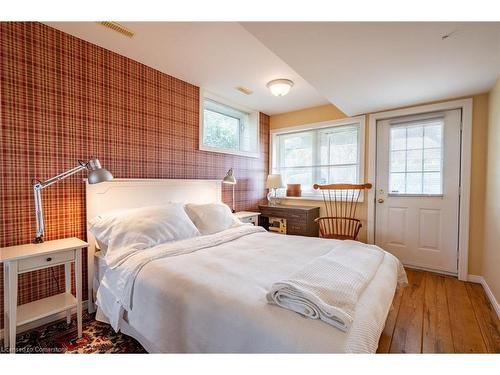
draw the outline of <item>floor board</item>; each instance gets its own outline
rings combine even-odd
[[[486,347],[469,297],[467,291],[466,284],[455,278],[447,277],[445,280],[451,326],[452,330],[454,347],[456,352],[461,353],[486,353]]]
[[[425,280],[424,312],[423,329],[422,353],[454,353],[454,349],[449,315],[445,284],[445,277],[429,273],[425,273]]]
[[[493,308],[489,302],[488,298],[482,286],[478,284],[467,283],[467,290],[475,312],[477,321],[480,327],[487,350],[491,353],[500,353],[500,322]]]
[[[403,292],[401,302],[389,351],[391,353],[421,353],[422,335],[424,296],[425,278],[425,273],[423,272],[409,270],[407,273],[408,277],[408,285]]]
[[[422,271],[407,269],[409,285],[396,292],[386,323],[379,342],[377,353],[500,353],[500,322],[482,286],[478,284],[460,281],[453,277]]]

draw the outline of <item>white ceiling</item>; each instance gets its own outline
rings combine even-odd
[[[485,92],[491,88],[500,73],[500,23],[296,23],[290,22],[250,23],[218,22],[211,23],[139,22],[119,22],[136,33],[131,40],[94,22],[47,22],[48,25],[133,59],[173,76],[189,82],[246,107],[264,112],[270,115],[324,104],[331,102],[349,115],[366,113],[418,103]],[[273,97],[265,86],[268,81],[277,78],[291,78],[296,84],[286,97]],[[235,90],[238,85],[254,90],[253,95],[247,96]],[[442,35],[455,31],[449,38],[442,40]]]
[[[243,23],[244,27],[275,53],[330,101],[349,115],[368,113],[417,103],[462,96],[489,91],[500,73],[500,23],[341,23],[337,22],[319,23]],[[442,40],[442,35],[455,31],[449,38]]]
[[[132,39],[123,36],[94,22],[45,22],[45,24],[140,62],[175,77],[193,84],[238,104],[270,115],[329,103],[315,89],[239,24],[231,22],[197,23],[193,22],[180,23],[176,22],[119,22],[136,33]],[[279,78],[293,79],[295,86],[287,97],[276,97],[270,94],[266,86],[267,81]],[[248,96],[236,90],[239,85],[251,89],[254,93]]]

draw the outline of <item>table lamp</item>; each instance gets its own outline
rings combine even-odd
[[[276,199],[277,198],[276,193],[276,189],[284,187],[282,180],[282,178],[280,174],[270,174],[267,178],[266,186],[269,190],[267,197],[269,204],[273,206],[277,204]]]
[[[237,182],[234,176],[233,169],[234,168],[230,168],[226,174],[222,181],[223,183],[232,185],[232,212],[235,213],[235,186]]]
[[[35,180],[32,181],[32,185],[34,193],[36,216],[36,236],[33,243],[43,243],[44,227],[44,223],[43,210],[41,196],[41,190],[76,173],[84,170],[88,171],[88,184],[94,184],[106,181],[112,180],[113,178],[112,174],[107,170],[101,167],[100,161],[96,158],[92,158],[86,163],[82,161],[78,161],[79,165],[76,167],[51,178],[45,181]]]

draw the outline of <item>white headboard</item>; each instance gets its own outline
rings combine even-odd
[[[147,179],[113,179],[113,180],[93,185],[86,183],[86,214],[88,220],[100,214],[104,214],[113,210],[135,208],[153,205],[159,205],[171,202],[190,203],[213,203],[221,201],[221,181],[217,180]],[[91,233],[87,230],[88,254],[88,308],[90,313],[94,311],[93,281],[94,273],[95,240]]]

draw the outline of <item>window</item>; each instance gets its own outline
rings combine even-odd
[[[258,133],[259,127],[258,120],[259,116],[258,112],[253,112],[234,107],[223,102],[223,100],[215,98],[211,95],[205,94],[202,101],[202,112],[200,128],[200,149],[207,151],[221,152],[256,157],[258,157]]]
[[[302,196],[315,196],[321,194],[313,189],[313,184],[350,183],[359,183],[363,180],[362,167],[363,149],[362,144],[364,125],[364,118],[357,118],[319,125],[303,127],[298,129],[273,132],[272,144],[273,154],[272,166],[273,172],[281,174],[285,184],[290,183],[301,183]]]
[[[395,195],[442,195],[442,190],[443,130],[443,118],[400,124],[392,124],[390,131],[390,154],[389,193]]]

